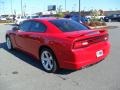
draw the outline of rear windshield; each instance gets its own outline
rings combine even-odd
[[[85,26],[75,21],[66,19],[60,19],[58,20],[51,20],[49,21],[57,27],[64,32],[70,32],[75,31],[88,30],[88,27]]]

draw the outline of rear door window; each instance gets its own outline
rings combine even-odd
[[[33,32],[45,32],[47,27],[42,23],[36,21],[32,21],[31,24],[31,26],[30,31]]]

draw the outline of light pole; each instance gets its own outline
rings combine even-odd
[[[80,20],[81,16],[80,18],[81,12],[80,14],[81,10],[81,6],[80,8],[81,4],[81,0],[79,0],[79,22]]]
[[[66,10],[66,0],[65,1],[65,12]]]
[[[22,0],[21,1],[21,14],[23,17],[23,4]]]
[[[11,1],[11,15],[13,15],[13,11],[12,0]]]

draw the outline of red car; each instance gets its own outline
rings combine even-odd
[[[15,49],[19,49],[25,52],[26,52],[34,57],[38,60],[40,60],[43,67],[45,71],[50,72],[56,72],[58,69],[63,68],[68,69],[77,70],[86,66],[93,64],[102,60],[109,54],[110,44],[108,40],[108,34],[107,30],[92,30],[82,24],[76,22],[72,20],[57,18],[43,18],[39,19],[35,19],[27,20],[21,23],[19,27],[15,27],[11,30],[10,30],[6,33],[6,37],[7,47],[9,50]]]

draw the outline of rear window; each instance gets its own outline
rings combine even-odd
[[[51,20],[49,21],[57,27],[64,32],[71,32],[75,31],[88,30],[89,28],[75,21],[66,19],[61,19],[57,20]]]

